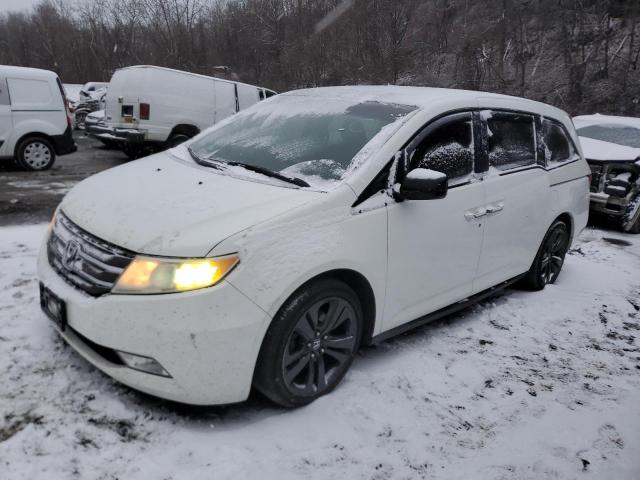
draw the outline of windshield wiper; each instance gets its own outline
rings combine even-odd
[[[199,156],[193,151],[191,147],[188,147],[188,151],[194,161],[199,164],[205,166],[213,168],[217,170],[221,170],[221,168],[217,165],[204,159]]]
[[[199,156],[188,146],[188,150],[191,156],[197,163],[205,166],[209,166],[213,168],[220,169],[220,165],[225,165],[238,166],[261,174],[269,177],[274,178],[290,183],[294,184],[300,187],[310,187],[311,185],[302,179],[295,177],[290,177],[264,167],[247,164],[240,162],[221,160],[209,157],[203,158]]]
[[[294,184],[301,187],[310,187],[311,185],[304,180],[300,178],[296,177],[290,177],[264,167],[257,166],[240,162],[230,161],[224,161],[221,163],[225,163],[229,165],[242,167],[248,170],[262,174],[266,176],[274,178],[290,183]]]

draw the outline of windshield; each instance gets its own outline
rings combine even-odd
[[[614,124],[601,124],[588,126],[577,129],[578,135],[584,137],[608,142],[635,148],[640,148],[640,128],[633,127],[628,125]]]
[[[240,113],[225,123],[199,138],[190,146],[191,150],[200,161],[224,162],[247,165],[302,179],[312,186],[320,187],[341,180],[358,152],[384,127],[405,116],[417,107],[376,102],[353,103],[347,100],[292,95],[276,97],[246,112]]]

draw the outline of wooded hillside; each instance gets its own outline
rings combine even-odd
[[[0,15],[0,63],[55,69],[67,83],[109,79],[115,69],[134,64],[154,64],[221,76],[231,76],[280,91],[309,86],[367,83],[440,86],[485,90],[518,95],[554,104],[575,114],[597,112],[640,116],[640,0],[205,0],[111,0],[80,2],[45,0],[30,12]]]

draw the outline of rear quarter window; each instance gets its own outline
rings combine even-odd
[[[569,139],[565,130],[559,122],[544,118],[542,122],[542,136],[546,162],[548,166],[555,166],[571,160],[575,157],[576,151],[571,140]]]

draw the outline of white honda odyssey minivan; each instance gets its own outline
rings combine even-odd
[[[358,348],[455,311],[517,281],[536,291],[557,279],[571,241],[586,226],[589,203],[589,171],[570,119],[564,112],[545,104],[501,95],[445,89],[383,86],[309,89],[278,95],[227,119],[180,146],[141,161],[105,171],[82,182],[66,196],[55,215],[40,255],[41,305],[66,341],[96,367],[123,383],[150,394],[190,404],[221,404],[246,400],[252,386],[278,404],[288,407],[304,405],[335,388],[347,371]]]

